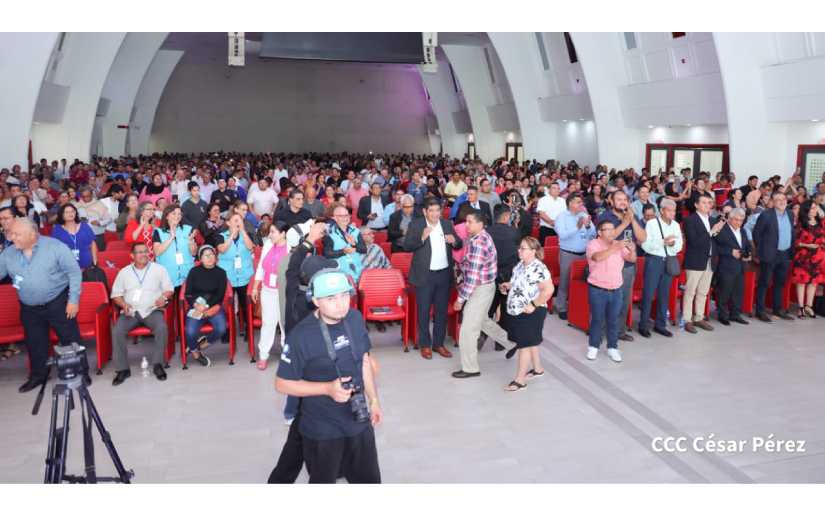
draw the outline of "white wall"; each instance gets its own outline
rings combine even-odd
[[[589,121],[570,121],[560,124],[556,133],[557,137],[557,159],[563,163],[574,160],[581,166],[590,166],[591,170],[599,163],[598,154],[598,149],[595,123],[590,119]],[[642,156],[645,150],[641,148],[639,152]]]
[[[792,173],[796,167],[798,145],[820,145],[825,144],[825,121],[821,121],[816,123],[807,122],[785,124],[786,130],[785,151],[783,154],[783,172],[787,171]]]
[[[440,140],[444,153],[454,157],[462,157],[466,152],[466,137],[463,130],[459,130],[454,121],[453,113],[461,110],[461,104],[450,74],[449,63],[442,53],[438,51],[437,56],[438,69],[436,73],[429,73],[421,72],[422,79],[430,95],[430,101],[434,115],[437,119],[440,133]],[[471,133],[473,128],[469,127]]]
[[[670,127],[661,126],[650,129],[645,133],[645,143],[674,143],[703,144],[724,144],[728,143],[728,133],[727,126],[720,126]],[[644,153],[644,147],[640,151]]]
[[[184,51],[174,50],[160,50],[155,55],[141,83],[134,102],[133,115],[129,122],[129,128],[127,132],[126,153],[132,155],[149,154],[149,140],[154,122],[156,112],[161,96],[172,73],[183,55]]]
[[[394,65],[375,65],[248,59],[244,68],[228,68],[224,62],[206,63],[187,63],[185,56],[171,76],[158,106],[150,141],[150,151],[198,152],[219,149],[246,151],[357,151],[430,153],[430,144],[426,128],[426,118],[431,111],[418,70],[414,66]]]
[[[56,84],[71,87],[61,123],[52,124],[42,123],[32,126],[33,153],[36,160],[43,158],[54,160],[65,158],[70,162],[77,158],[88,162],[96,112],[105,80],[126,33],[122,32],[100,33],[81,33],[73,32],[66,34],[63,46],[63,55],[51,80]]]
[[[10,168],[17,163],[26,169],[29,138],[37,99],[50,57],[55,46],[59,33],[0,33],[0,72],[0,76],[4,78],[0,83],[0,112],[2,120],[0,124],[0,168]]]

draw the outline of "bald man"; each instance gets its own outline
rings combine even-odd
[[[46,380],[47,372],[46,364],[49,345],[49,329],[53,328],[62,345],[81,341],[76,318],[78,311],[82,277],[80,268],[69,247],[56,239],[39,235],[37,224],[26,218],[17,218],[11,225],[9,238],[14,244],[0,254],[0,279],[9,276],[18,294],[20,305],[20,316],[24,328],[25,340],[31,362],[31,376],[19,389],[22,394],[37,387]]]

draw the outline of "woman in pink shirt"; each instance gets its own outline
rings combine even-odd
[[[267,239],[264,243],[262,254],[256,269],[252,293],[252,300],[257,303],[260,296],[262,314],[262,325],[258,347],[258,357],[257,366],[259,370],[266,370],[270,350],[274,342],[276,331],[276,326],[281,325],[281,345],[283,346],[285,338],[285,331],[281,320],[278,288],[283,286],[278,285],[277,281],[279,266],[283,257],[287,255],[286,235],[288,227],[285,222],[277,220],[270,225]]]
[[[172,195],[169,187],[164,184],[163,173],[157,172],[152,175],[152,182],[144,187],[140,194],[139,202],[150,202],[154,204],[157,204],[158,199],[162,198],[166,200],[167,204],[172,204]]]

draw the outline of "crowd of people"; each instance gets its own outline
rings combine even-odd
[[[53,327],[61,341],[79,341],[76,318],[82,278],[96,268],[109,234],[117,233],[129,246],[133,263],[119,271],[109,293],[119,313],[113,332],[114,386],[130,377],[127,347],[129,330],[146,325],[156,338],[150,364],[157,379],[166,380],[164,352],[169,328],[164,313],[168,305],[182,298],[187,321],[182,331],[193,362],[209,366],[205,349],[226,339],[228,308],[244,314],[250,300],[259,308],[262,327],[256,352],[258,369],[266,370],[276,340],[283,352],[278,374],[289,397],[283,416],[291,423],[299,413],[299,378],[291,335],[320,304],[305,295],[315,273],[336,270],[348,279],[346,290],[327,277],[322,304],[349,291],[366,269],[391,268],[391,260],[375,236],[385,232],[391,253],[412,253],[408,279],[416,298],[417,345],[423,358],[453,357],[446,344],[449,311],[463,313],[459,338],[460,368],[451,374],[458,379],[480,376],[478,354],[489,337],[508,358],[518,355],[515,377],[504,389],[516,392],[544,373],[538,351],[550,303],[563,321],[570,311],[571,266],[585,259],[590,317],[586,357],[594,361],[604,340],[611,360],[622,361],[617,342],[634,340],[627,322],[636,275],[643,275],[638,335],[673,337],[666,324],[671,288],[682,288],[684,332],[714,331],[704,312],[709,292],[715,289],[719,324],[749,324],[742,316],[744,274],[758,264],[755,316],[763,322],[795,319],[782,306],[786,281],[795,285],[798,318],[816,317],[817,287],[825,282],[825,176],[814,192],[807,192],[798,173],[782,182],[778,175],[761,182],[756,175],[737,188],[734,173],[694,174],[689,169],[658,172],[581,167],[577,163],[484,161],[434,156],[351,154],[243,154],[222,152],[196,155],[159,154],[133,158],[93,158],[90,163],[62,160],[0,170],[0,223],[2,230],[0,277],[17,288],[32,370],[21,392],[36,388],[45,378],[48,335],[42,328]],[[559,278],[553,278],[543,256],[546,249],[557,246]],[[329,326],[348,318],[333,303],[324,319]],[[3,360],[21,351],[14,344],[3,349]],[[355,363],[377,367],[376,362],[356,357]],[[253,332],[239,315],[240,331]],[[343,329],[341,339],[361,340]],[[369,340],[357,345],[368,356]],[[213,328],[206,336],[200,331],[207,322]],[[672,281],[684,272],[684,284]]]

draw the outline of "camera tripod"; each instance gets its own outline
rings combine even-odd
[[[71,379],[58,379],[52,390],[52,402],[44,483],[82,483],[115,482],[128,484],[134,475],[132,470],[126,471],[108,432],[105,428],[81,374]],[[66,474],[66,469],[70,414],[75,407],[73,391],[77,391],[81,412],[83,435],[85,475]],[[117,471],[118,477],[97,477],[95,469],[92,427],[93,422],[103,441]],[[44,381],[31,414],[36,415],[43,397],[46,381]],[[58,428],[58,412],[62,408],[62,426]]]

